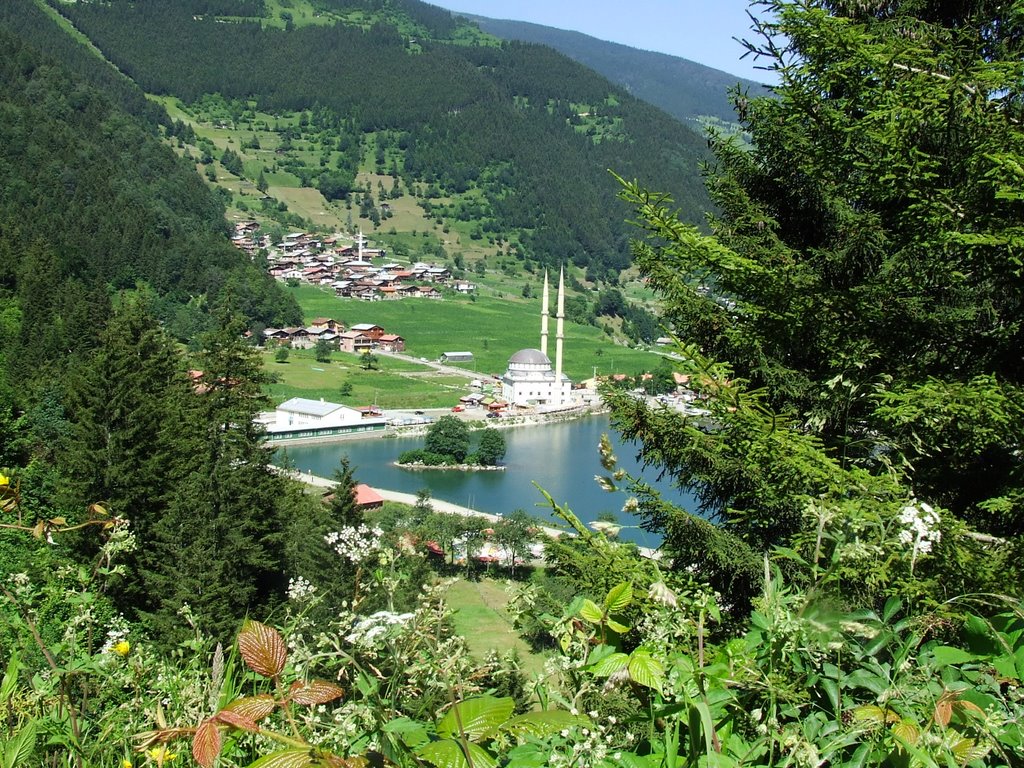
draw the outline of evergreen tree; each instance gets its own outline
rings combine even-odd
[[[144,300],[135,297],[125,302],[114,314],[101,338],[101,345],[93,357],[81,365],[70,380],[66,411],[72,426],[60,453],[60,462],[69,481],[68,500],[72,509],[83,510],[93,502],[105,504],[114,516],[127,518],[139,541],[140,551],[131,568],[143,568],[146,547],[153,536],[153,527],[165,511],[173,478],[179,474],[182,404],[188,388],[183,365],[174,345],[151,315]],[[136,599],[138,595],[126,595],[128,601]]]
[[[1018,252],[1024,244],[1018,158],[1022,155],[1022,22],[1001,4],[983,2],[925,3],[773,2],[763,4],[765,45],[761,52],[780,78],[774,99],[736,98],[739,117],[754,141],[750,152],[723,138],[712,141],[718,159],[709,176],[709,190],[719,206],[710,237],[679,221],[667,199],[629,183],[624,189],[651,241],[634,247],[638,265],[665,301],[665,317],[685,344],[681,366],[713,406],[710,422],[652,411],[623,394],[612,394],[613,415],[627,437],[640,439],[644,456],[696,491],[706,511],[723,525],[716,530],[651,498],[647,523],[664,531],[679,564],[696,563],[723,576],[755,572],[759,552],[801,540],[817,509],[842,509],[838,519],[891,519],[909,497],[919,496],[998,536],[1022,532],[1021,336],[1024,320]],[[984,578],[1000,557],[989,554],[970,568],[950,562],[938,589],[970,591],[963,579]]]
[[[257,352],[243,341],[244,325],[237,316],[223,314],[218,328],[206,335],[197,361],[202,372],[188,410],[186,429],[191,440],[188,470],[175,487],[167,514],[159,521],[152,570],[148,575],[148,589],[161,600],[150,617],[152,628],[168,639],[181,635],[181,623],[175,615],[188,602],[197,626],[222,639],[229,636],[244,615],[266,613],[281,599],[284,587],[284,519],[280,501],[284,481],[269,470],[271,452],[263,443],[264,432],[256,417],[269,403],[262,389],[268,381]]]
[[[336,616],[343,601],[352,601],[355,571],[351,562],[336,552],[326,541],[327,536],[346,527],[358,527],[363,521],[363,515],[355,500],[355,479],[347,457],[343,457],[334,474],[335,485],[326,500],[303,494],[292,504],[288,518],[286,554],[287,574],[290,579],[304,578],[314,586],[321,601],[317,614],[326,617]]]

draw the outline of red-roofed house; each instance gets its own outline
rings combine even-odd
[[[383,506],[384,498],[368,485],[364,484],[357,484],[354,488],[354,493],[356,506],[364,510],[371,509],[377,509]]]

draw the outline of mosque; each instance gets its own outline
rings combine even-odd
[[[554,370],[547,354],[549,314],[549,289],[547,272],[544,280],[542,304],[540,349],[531,348],[519,350],[509,360],[508,368],[502,379],[502,399],[513,405],[553,408],[565,407],[572,404],[571,380],[562,372],[564,329],[564,270],[560,270],[557,301],[555,355]]]

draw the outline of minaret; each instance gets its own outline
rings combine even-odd
[[[549,313],[549,289],[548,274],[545,269],[544,282],[542,296],[541,338],[541,342],[540,351],[547,356],[548,333]]]
[[[559,404],[562,404],[562,368],[564,325],[564,268],[560,268],[557,304],[556,325],[556,355],[555,384],[558,392]]]
[[[362,262],[364,254],[364,239],[362,231],[360,229],[358,237],[358,261]]]

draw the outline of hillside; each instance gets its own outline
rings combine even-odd
[[[738,86],[754,96],[766,94],[766,88],[760,83],[739,78],[721,71],[686,59],[657,52],[643,50],[595,38],[578,32],[559,29],[532,23],[462,14],[484,31],[503,39],[548,46],[604,76],[633,95],[658,107],[682,121],[691,122],[700,117],[712,117],[725,123],[735,122],[736,117],[728,95],[729,90]]]
[[[169,329],[184,340],[208,326],[210,311],[226,303],[263,322],[298,319],[298,308],[258,267],[228,244],[223,202],[159,140],[157,133],[167,116],[146,101],[136,87],[76,43],[62,44],[65,37],[34,3],[15,1],[0,6],[0,37],[6,54],[0,61],[0,210],[0,341],[15,380],[23,385],[60,365],[65,358],[87,352],[94,345],[110,311],[112,293],[124,290],[152,293],[156,309]],[[67,57],[75,71],[39,51]]]
[[[547,47],[472,39],[472,26],[430,16],[427,25],[416,20],[425,6],[411,2],[390,4],[367,25],[366,13],[380,4],[337,1],[321,5],[334,11],[334,24],[295,24],[301,3],[294,7],[284,28],[274,25],[269,4],[224,0],[213,5],[192,0],[180,3],[55,4],[112,61],[149,93],[178,96],[187,106],[213,93],[267,113],[306,111],[319,127],[318,142],[297,149],[317,152],[320,162],[312,167],[338,181],[329,192],[348,205],[375,191],[352,188],[354,178],[369,162],[424,200],[450,199],[454,207],[474,202],[473,218],[484,232],[496,233],[527,260],[552,265],[568,260],[587,270],[593,279],[613,277],[630,263],[625,207],[615,198],[618,186],[607,172],[644,179],[672,193],[689,221],[700,222],[709,204],[698,168],[707,155],[703,141],[674,119]],[[324,188],[312,174],[304,185]],[[218,16],[205,12],[215,5]]]

